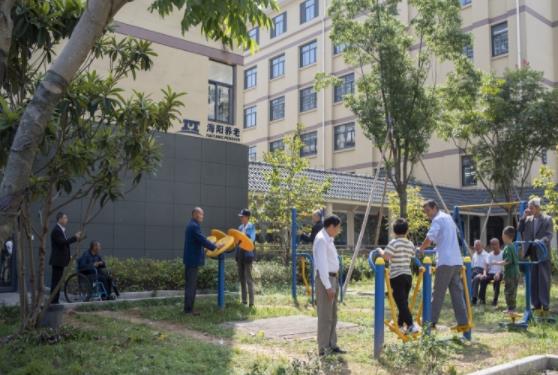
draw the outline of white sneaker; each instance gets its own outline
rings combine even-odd
[[[420,329],[414,322],[413,325],[409,327],[408,328],[406,332],[407,335],[412,335],[420,332]]]

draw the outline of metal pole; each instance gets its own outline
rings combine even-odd
[[[375,298],[374,305],[374,356],[377,360],[380,356],[383,348],[384,338],[384,296],[385,294],[384,283],[385,263],[383,258],[378,257],[375,262],[375,289],[374,293]]]
[[[468,318],[468,323],[471,324],[473,320],[472,315],[471,303],[472,295],[472,284],[471,280],[472,276],[472,269],[471,258],[467,255],[464,259],[465,270],[466,282],[466,286],[468,293],[465,294],[466,298],[465,302],[466,304]],[[472,330],[467,330],[463,335],[467,340],[471,341],[472,337]]]
[[[292,255],[291,253],[292,269],[292,297],[295,301],[297,297],[297,290],[296,286],[297,280],[297,264],[296,266],[297,258],[297,222],[296,224],[297,213],[296,208],[291,208],[291,247]]]
[[[339,263],[338,283],[339,289],[340,287],[339,294],[339,301],[342,302],[343,302],[344,295],[343,284],[343,263],[342,256],[338,255]]]
[[[422,319],[423,323],[423,332],[426,334],[430,334],[430,328],[432,316],[431,306],[432,290],[432,279],[431,270],[432,262],[431,258],[427,256],[423,261],[423,265],[425,269],[423,276],[423,315]]]
[[[519,0],[515,0],[516,6],[516,27],[517,31],[516,35],[517,41],[517,69],[521,69],[522,65],[521,52],[521,38],[520,17],[520,11]]]
[[[225,266],[224,262],[225,260],[225,256],[226,255],[222,254],[218,256],[218,293],[217,298],[218,308],[223,311],[225,304],[224,294],[225,284]]]

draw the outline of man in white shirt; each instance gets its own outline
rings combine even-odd
[[[439,210],[437,203],[433,200],[429,200],[423,206],[424,211],[431,221],[431,226],[423,243],[420,248],[421,253],[434,243],[436,244],[435,250],[437,254],[436,272],[434,281],[434,285],[432,301],[432,327],[435,328],[439,318],[447,289],[449,288],[452,304],[457,322],[458,326],[466,326],[468,322],[463,286],[461,278],[461,271],[463,264],[460,249],[457,238],[457,228],[451,216]]]
[[[346,352],[342,350],[337,346],[337,336],[336,332],[337,316],[337,297],[339,286],[338,276],[339,268],[338,254],[334,242],[334,238],[340,233],[341,225],[341,220],[336,215],[330,215],[324,221],[324,227],[315,237],[313,245],[313,257],[316,276],[317,302],[318,324],[318,332],[317,336],[319,352],[321,356],[325,354],[334,353],[342,354]]]
[[[476,305],[478,300],[479,294],[479,288],[483,280],[487,278],[488,266],[488,258],[489,254],[484,250],[484,247],[481,241],[477,239],[474,243],[474,251],[472,255],[472,304]],[[481,299],[481,304],[485,304],[484,294]]]
[[[487,277],[482,280],[479,294],[481,300],[485,300],[487,285],[493,280],[493,285],[494,295],[492,305],[497,307],[500,288],[500,284],[503,278],[503,267],[500,263],[503,259],[503,253],[501,252],[500,243],[497,238],[492,238],[490,241],[490,248],[492,251],[488,256],[487,263],[488,261],[487,270]]]

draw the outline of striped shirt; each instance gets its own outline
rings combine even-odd
[[[411,268],[411,263],[412,259],[415,255],[415,247],[413,243],[406,238],[401,237],[391,240],[385,249],[385,254],[390,257],[390,278],[394,278],[403,274],[412,275]]]

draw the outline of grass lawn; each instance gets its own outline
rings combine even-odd
[[[152,301],[123,302],[99,306],[87,305],[66,317],[66,325],[57,344],[48,344],[52,338],[28,335],[0,343],[0,374],[49,374],[53,373],[86,374],[314,374],[319,366],[327,373],[353,374],[418,373],[464,373],[506,362],[512,359],[534,354],[558,354],[558,325],[534,325],[526,332],[509,332],[499,327],[498,322],[503,321],[504,297],[502,292],[499,307],[481,306],[474,308],[475,325],[472,342],[463,344],[448,330],[440,329],[434,339],[419,340],[403,345],[386,329],[386,352],[380,361],[372,360],[373,329],[373,297],[363,292],[372,292],[372,281],[353,284],[339,309],[339,320],[358,324],[358,329],[340,332],[339,345],[350,352],[342,357],[332,357],[322,364],[315,356],[316,345],[314,340],[271,340],[262,334],[250,335],[221,324],[225,322],[248,320],[287,315],[315,315],[315,311],[301,291],[298,306],[290,299],[290,289],[271,291],[256,296],[256,309],[248,309],[232,297],[227,297],[225,312],[217,310],[215,298],[198,298],[196,307],[203,314],[198,317],[182,315],[182,300],[178,298]],[[15,332],[17,322],[14,318],[0,319],[0,337]],[[448,295],[440,322],[448,327],[455,324]],[[558,283],[554,283],[552,303],[558,305]],[[524,299],[521,285],[518,300],[521,310]],[[488,299],[493,296],[489,286]]]

